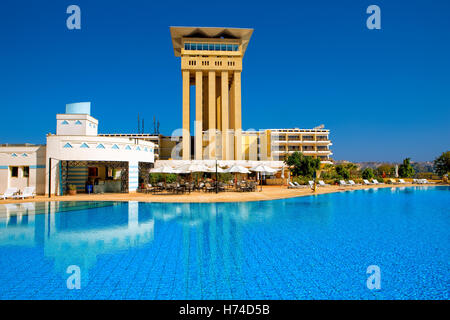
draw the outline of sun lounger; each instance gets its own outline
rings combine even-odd
[[[392,184],[398,184],[398,182],[394,179],[390,178],[392,179],[388,179],[390,180]]]
[[[352,180],[348,180],[348,184],[352,185],[353,186],[361,185],[362,184],[356,183]]]
[[[374,183],[369,182],[367,179],[363,179],[364,184],[367,185],[371,185]]]
[[[406,182],[402,179],[400,179],[398,180],[400,184],[406,184]]]
[[[35,187],[25,187],[23,191],[20,195],[16,195],[12,196],[12,198],[17,199],[24,199],[29,197],[33,197],[34,199],[35,193]]]
[[[375,179],[372,180],[373,184],[382,184],[379,182]]]
[[[323,180],[319,180],[318,183],[319,181],[319,186],[329,186],[329,184],[325,184]]]
[[[295,184],[291,182],[289,182],[289,184],[288,188],[297,189],[303,187],[303,186],[298,184],[298,183],[295,182]]]
[[[0,198],[4,200],[8,198],[12,198],[14,195],[14,194],[18,192],[18,189],[16,188],[8,188],[4,193],[3,195],[0,195]]]
[[[339,182],[341,186],[350,186],[350,184],[347,184],[344,180],[340,180]]]

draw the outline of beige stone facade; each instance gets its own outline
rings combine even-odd
[[[182,160],[208,160],[212,159],[227,160],[243,160],[241,110],[241,83],[242,61],[244,54],[254,29],[216,28],[170,27],[175,56],[181,57],[182,89],[183,93],[182,112],[183,124],[182,143]],[[190,86],[195,86],[195,106],[190,105]],[[191,120],[190,115],[191,108],[195,109],[194,129],[190,127]],[[194,146],[191,146],[190,135],[194,136]]]

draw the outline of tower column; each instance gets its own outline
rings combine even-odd
[[[235,140],[235,160],[243,160],[242,149],[242,138],[241,131],[242,133],[241,116],[241,71],[234,71],[234,93],[233,91],[234,98],[234,118]]]
[[[222,108],[222,118],[221,116],[222,123],[221,127],[222,135],[222,160],[226,160],[230,159],[229,148],[230,150],[229,141],[229,132],[228,134],[229,128],[229,93],[228,89],[229,85],[228,80],[228,71],[221,71],[221,78]]]
[[[209,143],[208,147],[209,153],[208,152],[209,159],[215,159],[215,145],[216,123],[216,75],[215,71],[208,71],[208,82],[209,82],[208,86],[209,94],[208,92],[209,100],[208,112],[209,120],[208,130],[209,138]]]
[[[183,119],[182,123],[183,127],[182,136],[182,160],[190,160],[190,96],[190,78],[189,71],[182,71],[183,92],[182,96],[183,104]]]
[[[203,114],[202,116],[203,108],[203,83],[202,85],[203,76],[202,71],[196,71],[195,76],[196,98],[196,108],[195,113],[196,111],[195,132],[195,160],[202,160],[202,154],[203,120]]]

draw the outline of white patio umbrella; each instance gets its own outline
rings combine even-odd
[[[264,175],[267,173],[271,174],[277,171],[277,169],[274,169],[265,165],[259,165],[249,169],[254,172],[258,172],[258,174],[262,174]],[[258,178],[261,183],[261,192],[262,190],[262,180]]]
[[[259,165],[252,168],[250,168],[250,171],[256,172],[269,173],[274,173],[279,170],[267,166],[265,165]]]
[[[224,170],[224,172],[229,173],[250,173],[250,171],[246,168],[242,166],[238,165],[234,165],[229,168]]]
[[[191,163],[189,164],[182,165],[178,167],[176,169],[180,171],[180,173],[184,173],[203,172],[210,172],[209,169],[209,168],[202,164],[197,164]]]
[[[225,173],[226,171],[220,167],[218,165],[217,168],[217,172],[220,173]],[[208,167],[208,172],[212,172],[212,173],[216,172],[216,167]]]
[[[178,170],[166,165],[164,165],[164,166],[151,169],[150,172],[153,173],[181,173]]]

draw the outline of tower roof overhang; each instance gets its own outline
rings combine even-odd
[[[182,38],[187,37],[199,38],[218,39],[237,39],[241,40],[242,44],[242,56],[244,55],[254,29],[248,28],[236,28],[214,27],[170,27],[170,29],[175,57],[181,57]]]

